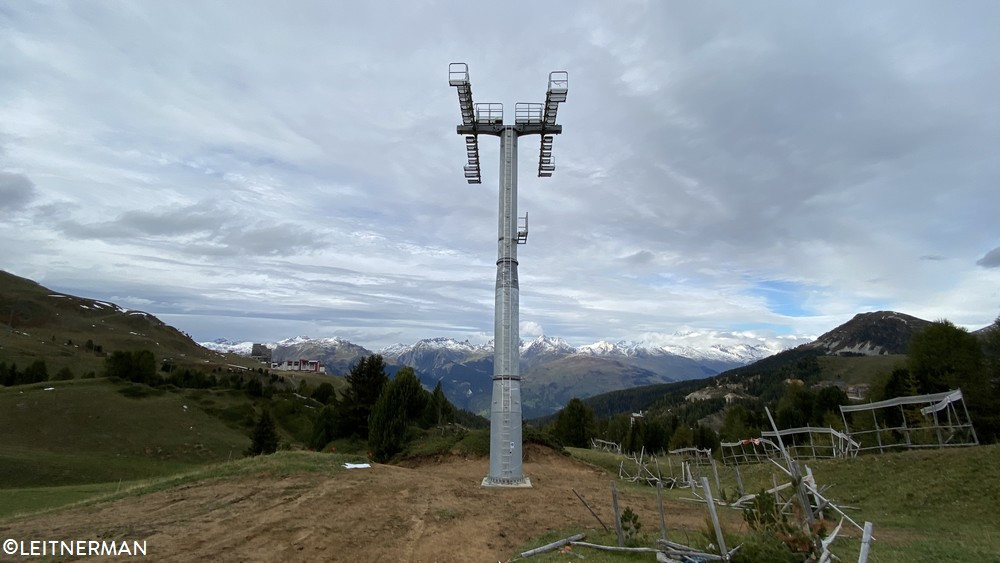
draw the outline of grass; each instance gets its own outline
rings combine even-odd
[[[17,489],[0,489],[0,519],[14,515],[44,511],[84,501],[92,498],[105,496],[113,493],[121,487],[123,483],[111,482],[47,487],[33,487]],[[124,483],[126,487],[132,483]]]
[[[822,371],[821,379],[852,384],[864,383],[869,384],[873,383],[881,376],[889,374],[896,368],[905,364],[907,356],[903,355],[881,355],[879,356],[847,357],[839,356],[821,356],[817,358]]]
[[[653,560],[652,553],[612,553],[582,546],[569,546],[567,553],[556,550],[531,557],[530,561],[572,561],[582,557],[589,562],[649,561]],[[562,529],[548,532],[517,549],[516,554],[548,544],[582,532],[578,529]],[[582,541],[595,544],[611,546],[617,546],[617,535],[615,531],[609,532],[588,530],[585,537]],[[640,533],[640,537],[636,539],[635,546],[648,547],[655,547],[655,538]],[[579,557],[571,555],[576,553]]]
[[[130,386],[101,379],[54,382],[0,389],[0,458],[0,488],[45,487],[137,479],[173,473],[191,466],[220,461],[239,455],[249,442],[247,435],[204,412],[197,403],[176,392],[158,392],[139,398],[127,397],[119,391]]]
[[[455,425],[450,425],[442,427],[426,430],[411,428],[413,435],[401,457],[406,458],[414,458],[453,454],[458,455],[481,456],[489,455],[490,441],[489,429],[468,429]]]
[[[0,521],[14,517],[45,512],[69,506],[105,502],[127,497],[144,495],[191,483],[249,475],[280,477],[296,473],[315,473],[334,474],[344,470],[343,463],[348,462],[356,463],[366,461],[363,456],[299,451],[284,451],[270,455],[245,458],[202,466],[166,476],[134,481],[51,487],[33,487],[17,489],[0,489]]]
[[[997,515],[996,501],[1000,496],[1000,444],[980,447],[906,451],[839,460],[801,461],[802,466],[809,465],[821,486],[830,486],[824,495],[840,506],[857,507],[846,510],[849,516],[860,524],[871,520],[877,540],[873,545],[871,560],[881,563],[924,561],[942,561],[967,562],[1000,561],[1000,519]],[[748,492],[770,488],[772,473],[777,474],[779,483],[786,482],[781,471],[771,463],[740,467],[740,474]],[[606,452],[569,448],[571,455],[616,475],[621,457]],[[856,560],[860,545],[857,530],[846,521],[840,538],[834,544],[834,552],[845,561]],[[735,469],[719,465],[722,488],[732,492],[736,489]],[[688,491],[666,491],[667,499],[690,495]],[[653,499],[652,488],[643,486]],[[548,543],[540,539],[536,545]],[[729,532],[741,533],[744,529]]]

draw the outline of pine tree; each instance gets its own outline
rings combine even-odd
[[[336,424],[336,420],[331,406],[327,405],[321,410],[313,427],[313,433],[310,440],[310,448],[318,451],[323,449],[335,436]]]
[[[405,367],[399,370],[395,379],[386,386],[373,407],[369,421],[369,447],[376,461],[385,462],[402,450],[408,424],[422,414],[428,401],[427,394],[423,389],[412,368]]]
[[[275,424],[268,411],[264,409],[251,435],[252,442],[250,448],[246,451],[246,455],[254,456],[259,455],[265,455],[274,453],[278,447],[278,437]]]
[[[564,409],[560,411],[555,421],[553,433],[558,440],[565,446],[580,447],[589,447],[591,438],[595,435],[595,421],[593,411],[578,398],[572,398]]]
[[[388,380],[385,370],[385,365],[381,355],[373,355],[360,359],[345,378],[350,386],[343,402],[346,408],[345,417],[351,432],[366,440],[369,435],[369,429],[368,422],[373,408]]]
[[[424,428],[429,428],[453,422],[455,417],[454,408],[445,396],[439,381],[427,400],[424,409],[420,422],[420,426]]]

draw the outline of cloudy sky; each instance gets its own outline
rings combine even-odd
[[[448,62],[468,62],[476,102],[503,102],[509,119],[516,101],[542,102],[549,70],[569,71],[569,94],[558,115],[565,132],[555,140],[556,172],[552,178],[535,178],[537,136],[521,139],[520,211],[530,213],[530,243],[520,248],[522,337],[561,336],[577,346],[601,339],[702,342],[726,337],[789,342],[823,333],[863,311],[890,309],[979,329],[1000,314],[1000,4],[993,2],[434,2],[147,2],[8,2],[0,6],[0,268],[55,289],[151,312],[200,340],[340,336],[370,347],[440,335],[484,343],[492,335],[499,142],[481,136],[484,183],[467,185],[456,91],[448,86]]]

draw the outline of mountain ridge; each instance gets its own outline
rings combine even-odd
[[[533,339],[522,341],[520,346],[523,408],[526,417],[542,416],[557,411],[572,397],[584,398],[617,389],[689,379],[701,379],[769,355],[771,350],[765,346],[742,345],[727,348],[720,345],[703,352],[690,347],[676,347],[672,350],[665,346],[623,340],[616,342],[601,341],[576,348],[561,338],[541,335]],[[427,385],[441,384],[448,398],[461,408],[482,414],[489,411],[493,370],[493,343],[478,344],[446,337],[424,338],[411,345],[396,344],[372,350],[338,337],[316,339],[300,336],[273,342],[272,360],[278,362],[290,359],[313,359],[321,361],[331,375],[344,374],[363,356],[379,353],[383,356],[391,374],[403,366],[412,367]],[[210,349],[247,355],[252,348],[251,342],[220,340],[203,344]]]

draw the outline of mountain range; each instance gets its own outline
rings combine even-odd
[[[813,341],[782,350],[755,344],[715,345],[703,349],[687,346],[668,346],[622,341],[614,343],[603,341],[575,348],[561,338],[542,336],[521,343],[521,363],[523,410],[526,418],[544,416],[558,410],[572,398],[597,397],[611,392],[716,376],[735,376],[758,365],[780,363],[805,353],[847,357],[905,354],[913,336],[931,322],[895,311],[876,311],[859,314]],[[322,360],[330,373],[346,373],[359,357],[376,353],[381,353],[393,371],[402,366],[412,366],[426,384],[440,383],[452,402],[470,411],[486,415],[490,401],[493,343],[478,344],[446,338],[425,339],[410,345],[398,344],[372,351],[340,338],[313,339],[297,337],[271,344],[274,360],[309,358]],[[252,344],[219,341],[201,344],[215,350],[248,354]]]
[[[731,368],[747,364],[781,351],[763,344],[713,345],[705,349],[683,346],[666,346],[625,341],[615,342],[601,341],[576,348],[561,338],[542,336],[521,343],[521,362],[523,409],[526,417],[540,416],[556,411],[574,397],[583,398],[613,390],[672,381],[709,377]],[[426,384],[440,382],[444,391],[457,406],[480,414],[488,412],[493,368],[493,343],[478,344],[447,338],[428,338],[410,345],[396,344],[372,351],[338,337],[313,339],[302,336],[266,344],[272,351],[272,361],[279,362],[291,359],[319,359],[331,374],[345,374],[360,357],[377,353],[383,356],[392,371],[404,366],[412,367]],[[221,340],[200,343],[206,348],[249,356],[253,343]]]

